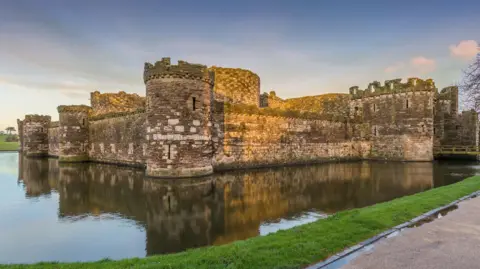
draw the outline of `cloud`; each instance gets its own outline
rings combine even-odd
[[[473,58],[480,52],[479,45],[475,40],[463,40],[458,43],[458,45],[453,45],[449,46],[451,56],[465,60],[469,60]]]
[[[410,60],[411,67],[416,71],[420,73],[428,73],[433,72],[436,68],[436,61],[433,59],[429,59],[425,57],[421,56],[417,56],[419,57],[415,57]]]
[[[384,72],[387,73],[394,73],[398,71],[403,69],[405,66],[405,64],[401,62],[397,63],[386,68],[385,68]]]
[[[432,72],[436,69],[436,62],[434,59],[430,59],[423,56],[418,56],[410,59],[409,63],[402,62],[398,62],[392,65],[385,68],[384,72],[388,74],[399,74],[397,73],[412,75],[414,76],[418,74],[424,74]]]

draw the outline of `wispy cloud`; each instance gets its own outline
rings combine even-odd
[[[449,46],[450,54],[451,56],[464,60],[469,60],[473,58],[479,53],[480,53],[480,48],[478,42],[474,40],[462,40],[464,41],[460,41],[457,45],[453,45]]]
[[[386,73],[394,73],[403,69],[404,67],[405,69],[405,64],[403,62],[399,62],[394,64],[390,66],[386,67],[384,71]]]
[[[430,59],[423,56],[418,56],[411,59],[410,62],[411,65],[414,70],[421,74],[424,74],[432,72],[436,69],[436,62],[434,59]]]
[[[398,62],[392,65],[385,68],[384,72],[388,74],[407,74],[410,76],[415,76],[424,75],[432,72],[436,70],[437,65],[436,60],[422,56],[417,56],[412,58],[407,62]]]

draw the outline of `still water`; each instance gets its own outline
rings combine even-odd
[[[106,258],[117,259],[175,252],[202,246],[217,245],[266,234],[323,218],[337,211],[369,205],[456,182],[480,172],[480,166],[475,163],[456,162],[412,163],[388,162],[350,162],[221,173],[206,178],[189,180],[162,180],[145,178],[142,170],[97,164],[59,165],[57,159],[27,159],[16,153],[0,153],[0,263],[29,263],[41,261],[91,261]]]

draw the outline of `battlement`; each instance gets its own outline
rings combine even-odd
[[[59,121],[54,121],[50,123],[49,128],[55,128],[60,126],[59,123]]]
[[[349,91],[352,99],[357,99],[377,96],[382,95],[401,93],[405,92],[428,91],[428,92],[436,90],[434,81],[431,79],[424,80],[417,78],[408,78],[407,83],[401,83],[401,79],[386,80],[383,86],[379,81],[374,81],[368,85],[367,89],[361,90],[358,86],[354,86],[350,87]]]
[[[233,68],[214,66],[207,68],[212,71],[226,73],[226,74],[237,75],[239,74],[244,75],[248,75],[256,77],[258,80],[259,78],[259,76],[255,73],[250,70],[246,69],[238,68]]]
[[[172,78],[193,79],[200,80],[204,81],[213,85],[214,81],[214,73],[208,70],[207,66],[199,64],[192,64],[185,61],[179,60],[177,65],[171,65],[170,58],[162,58],[161,61],[157,61],[154,65],[150,63],[146,62],[144,68],[144,81],[146,84],[149,80],[161,78]]]
[[[62,105],[57,107],[57,111],[60,113],[67,112],[82,112],[91,113],[92,110],[91,107],[84,105]]]
[[[51,122],[51,116],[47,115],[29,114],[30,115],[25,115],[24,123],[31,122],[41,122],[45,123],[47,122]]]
[[[118,93],[101,93],[96,91],[91,93],[91,98],[90,98],[92,110],[92,116],[99,116],[99,115],[116,113],[137,111],[138,110],[145,109],[146,102],[146,98],[134,93],[127,93],[123,91],[119,91]]]

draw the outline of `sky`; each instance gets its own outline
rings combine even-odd
[[[89,104],[90,91],[113,92],[123,91],[146,95],[142,77],[144,63],[157,61],[164,57],[171,57],[173,62],[180,60],[208,65],[248,69],[260,75],[262,92],[275,90],[278,96],[287,98],[328,93],[347,93],[349,87],[357,85],[364,89],[373,80],[384,81],[389,79],[414,77],[434,79],[439,89],[460,81],[462,72],[475,57],[480,39],[480,1],[437,1],[338,0],[334,1],[314,0],[293,1],[267,0],[218,1],[214,0],[191,1],[109,0],[1,0],[0,8],[0,131],[9,126],[16,126],[16,119],[28,114],[46,114],[58,121],[57,105]]]

